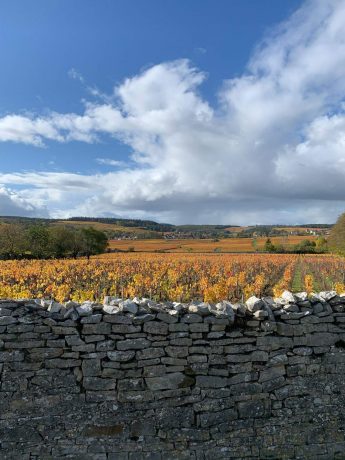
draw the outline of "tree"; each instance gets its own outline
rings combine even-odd
[[[267,239],[264,246],[264,251],[269,252],[275,252],[276,248],[270,239],[271,238],[267,238]]]
[[[302,242],[294,246],[294,252],[304,254],[311,253],[315,253],[316,245],[315,241],[307,240],[303,240]]]
[[[81,229],[82,243],[83,248],[81,253],[89,259],[91,255],[99,254],[105,252],[108,242],[106,234],[103,232],[95,229],[91,227]]]
[[[273,252],[280,253],[286,253],[287,251],[286,247],[284,245],[280,244],[275,244],[277,245],[273,245],[275,246],[275,251]]]
[[[341,254],[345,254],[345,213],[343,213],[338,219],[336,223],[333,227],[331,231],[330,236],[328,240],[328,244],[331,250]]]
[[[28,250],[29,250],[34,258],[44,258],[50,255],[49,250],[50,235],[48,228],[42,225],[34,225],[29,227],[26,233]]]
[[[75,229],[62,226],[57,226],[49,228],[49,252],[53,257],[59,258],[71,256],[76,257],[82,251],[83,245],[81,240],[80,231]],[[76,242],[79,241],[79,244]]]
[[[73,231],[73,235],[71,235],[71,241],[70,239],[71,249],[71,256],[75,259],[79,256],[77,255],[82,255],[85,247],[84,241],[84,237],[82,231],[79,229]]]
[[[0,257],[8,259],[14,259],[20,257],[25,251],[25,239],[24,230],[22,225],[14,224],[0,224]]]
[[[316,249],[320,252],[326,252],[327,250],[327,241],[325,237],[323,236],[318,236],[316,240]]]
[[[55,257],[54,258],[72,257],[76,258],[82,255],[89,257],[94,254],[105,252],[108,240],[106,234],[91,227],[79,229],[73,227],[63,226],[49,226],[40,224],[27,226],[20,224],[0,224],[0,259],[16,259],[25,257],[38,258],[38,259]]]

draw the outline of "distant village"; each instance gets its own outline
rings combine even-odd
[[[282,228],[270,226],[259,226],[255,227],[239,227],[238,231],[234,231],[234,226],[231,230],[221,229],[217,231],[215,230],[180,231],[162,232],[159,236],[151,234],[149,235],[141,235],[130,233],[124,233],[115,237],[114,239],[119,241],[124,240],[131,240],[161,238],[167,240],[198,239],[212,239],[216,238],[220,239],[227,238],[253,238],[279,236],[322,236],[327,237],[330,233],[331,227],[310,228],[296,227],[297,228],[290,227]]]

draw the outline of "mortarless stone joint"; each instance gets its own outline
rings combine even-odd
[[[345,444],[344,418],[345,414],[345,296],[329,291],[310,295],[285,291],[279,299],[250,297],[244,304],[194,302],[187,304],[175,302],[157,302],[147,299],[120,299],[106,296],[103,304],[92,302],[60,304],[54,301],[31,299],[0,301],[0,459],[41,459],[152,460],[270,459],[321,459],[344,458]]]

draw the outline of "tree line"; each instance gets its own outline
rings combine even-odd
[[[84,256],[88,258],[92,255],[103,253],[107,249],[108,240],[105,233],[92,227],[82,228],[78,228],[63,226],[48,226],[39,224],[27,226],[20,224],[0,224],[0,259],[11,259],[34,258],[36,259],[77,257]]]
[[[319,236],[315,241],[307,239],[302,241],[298,244],[287,247],[281,244],[274,244],[270,238],[266,240],[263,251],[271,253],[282,253],[305,254],[321,254],[329,251],[329,249],[327,240],[323,236]]]
[[[339,216],[339,217],[336,223],[332,228],[329,236],[326,240],[325,236],[320,236],[313,241],[309,240],[305,240],[289,249],[287,249],[279,245],[274,245],[270,238],[267,239],[264,248],[264,252],[275,252],[279,253],[284,252],[305,254],[308,253],[315,253],[317,254],[330,252],[345,256],[345,212]],[[312,225],[308,225],[308,227],[312,227]]]

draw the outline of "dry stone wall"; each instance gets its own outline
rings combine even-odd
[[[103,304],[87,302],[80,305],[72,302],[62,305],[55,302],[31,300],[3,300],[0,304],[0,459],[57,459],[61,458],[109,460],[258,459],[345,459],[345,453],[345,297],[332,292],[324,292],[310,296],[286,292],[278,299],[252,297],[244,304],[167,303],[161,304],[145,299],[124,300],[107,297]]]

